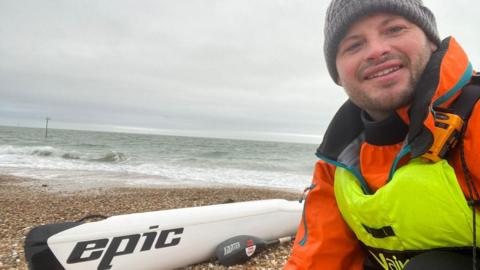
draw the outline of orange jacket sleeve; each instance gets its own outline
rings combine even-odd
[[[344,221],[338,209],[334,194],[333,182],[335,167],[322,161],[318,161],[316,165],[311,189],[306,197],[303,216],[297,232],[296,239],[289,259],[284,269],[287,270],[313,269],[326,270],[356,270],[363,269],[364,254],[357,239],[353,233],[348,227]]]
[[[466,130],[465,134],[463,138],[463,144],[465,156],[466,163],[469,170],[472,175],[472,180],[478,192],[480,192],[480,166],[477,165],[480,164],[480,102],[477,102],[471,115],[468,121]],[[459,183],[465,195],[469,198],[469,193],[465,178],[465,172],[462,165],[460,155],[460,148],[462,147],[462,143],[458,145],[453,153],[453,158],[455,162],[454,167],[456,174],[459,179]]]

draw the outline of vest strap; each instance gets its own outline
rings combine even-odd
[[[476,200],[470,199],[467,198],[468,205],[471,207],[479,207],[480,205],[480,200]]]
[[[462,89],[462,92],[455,102],[448,108],[454,113],[460,116],[464,121],[468,120],[473,110],[476,103],[480,98],[480,75],[473,75],[472,78],[472,83],[469,84]]]
[[[395,236],[395,234],[392,227],[391,226],[387,226],[377,229],[369,227],[364,224],[362,224],[362,225],[368,233],[370,233],[373,237],[378,238],[384,238],[392,236]]]

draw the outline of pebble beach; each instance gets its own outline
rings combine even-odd
[[[184,188],[180,187],[170,188],[147,187],[135,188],[119,188],[113,187],[107,188],[85,189],[78,191],[60,191],[51,187],[48,183],[6,175],[0,175],[0,240],[0,269],[28,269],[25,262],[23,247],[26,233],[33,227],[44,224],[78,220],[88,215],[95,214],[106,216],[187,207],[199,206],[232,202],[279,198],[291,200],[298,199],[299,194],[281,190],[274,190],[258,188],[218,188],[214,187]],[[189,270],[204,269],[282,269],[288,257],[291,247],[291,243],[269,248],[256,256],[245,264],[236,266],[224,267],[213,260],[184,268]]]

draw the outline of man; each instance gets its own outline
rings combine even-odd
[[[453,37],[441,41],[438,35],[434,16],[421,0],[333,0],[328,9],[326,18],[324,51],[328,70],[334,81],[345,89],[349,99],[340,109],[332,121],[317,152],[320,161],[316,165],[312,184],[306,197],[304,213],[290,258],[284,269],[315,269],[334,270],[367,269],[461,269],[475,265],[476,230],[480,230],[474,209],[478,201],[480,166],[476,166],[480,149],[480,105],[475,105],[480,91],[475,73],[464,52]],[[472,91],[474,98],[465,96]]]

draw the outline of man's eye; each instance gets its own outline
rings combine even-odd
[[[393,27],[389,27],[386,32],[389,34],[395,34],[400,32],[404,30],[406,28],[402,26],[391,26]]]
[[[346,47],[344,50],[346,52],[350,52],[354,51],[360,47],[361,45],[361,43],[360,42],[356,42],[356,43],[351,44],[347,46]]]

